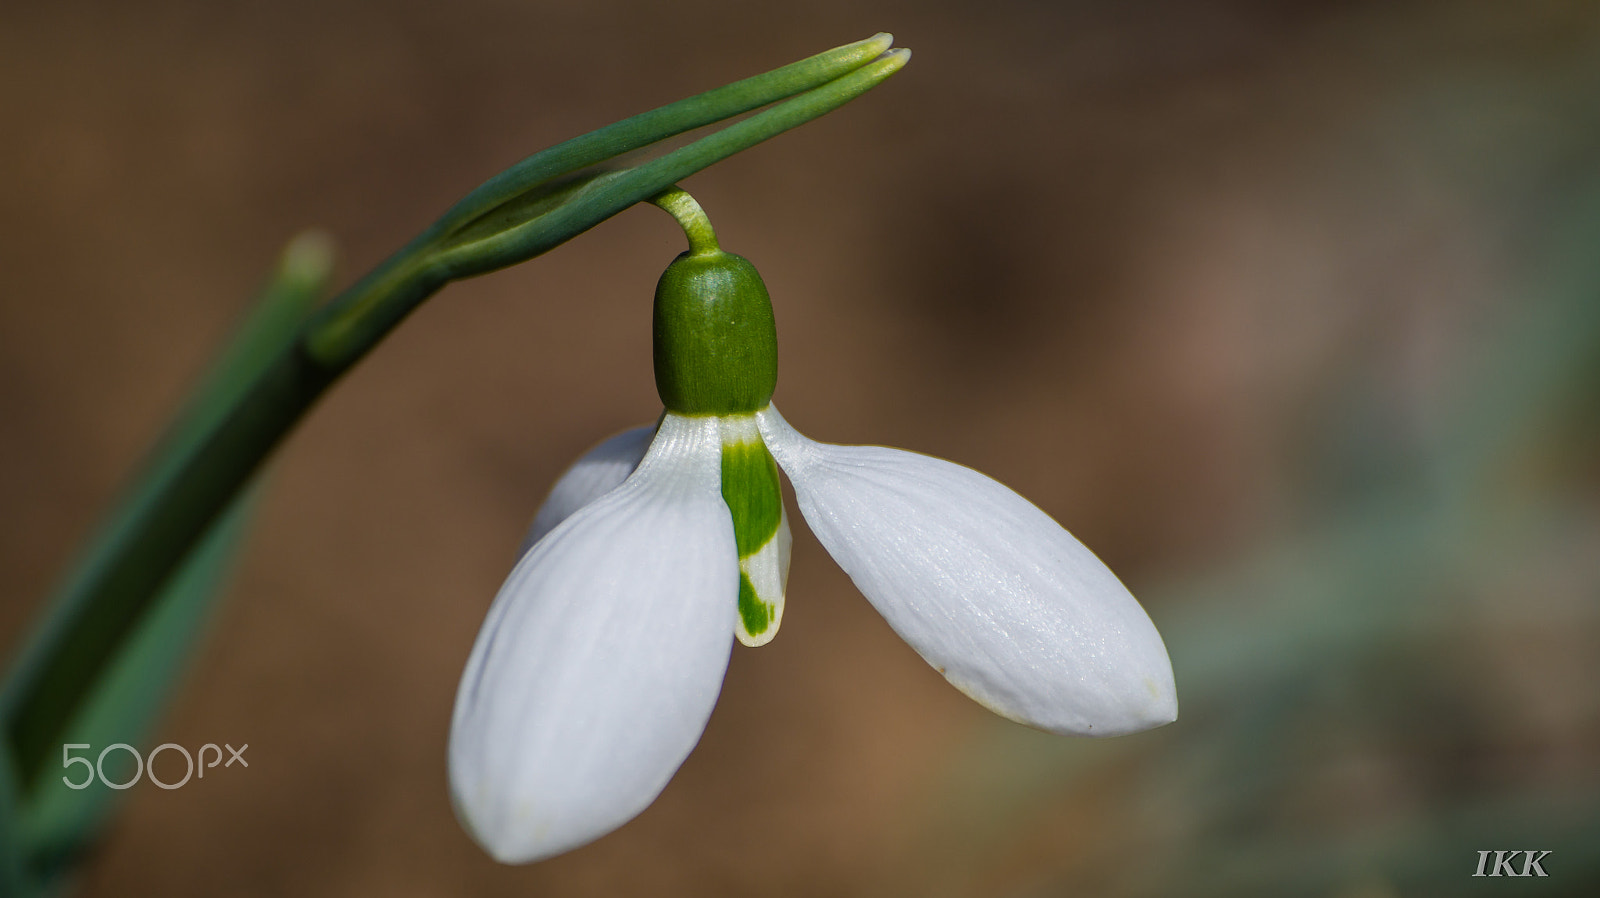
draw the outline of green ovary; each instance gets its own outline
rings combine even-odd
[[[746,259],[729,253],[716,251],[682,254],[668,268],[657,285],[653,316],[653,357],[658,392],[666,408],[679,414],[728,416],[754,413],[767,405],[775,387],[777,371],[776,331],[770,299],[758,273]]]

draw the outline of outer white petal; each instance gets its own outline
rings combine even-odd
[[[712,711],[731,651],[739,573],[729,513],[720,495],[719,445],[715,421],[667,415],[646,458],[626,483],[568,517],[520,561],[497,596],[474,647],[456,697],[449,750],[450,785],[458,817],[481,846],[503,863],[536,861],[586,843],[627,822],[652,802],[696,744]]]
[[[997,482],[973,470],[935,458],[883,447],[849,447],[815,443],[796,433],[770,406],[757,417],[770,450],[793,483],[803,517],[821,542],[898,634],[960,690],[1005,717],[1050,731],[1102,736],[1136,731],[1174,721],[1178,708],[1171,666],[1159,634],[1143,609],[1105,565],[1045,513]]]
[[[647,425],[616,434],[592,448],[569,467],[558,480],[541,506],[517,553],[519,558],[535,543],[573,513],[617,487],[632,473],[646,454],[656,431],[655,425]]]

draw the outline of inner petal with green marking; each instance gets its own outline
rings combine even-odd
[[[731,513],[741,573],[737,638],[747,646],[759,646],[771,641],[781,621],[790,557],[791,536],[783,503],[777,465],[764,444],[753,414],[722,417],[721,481],[723,498]]]

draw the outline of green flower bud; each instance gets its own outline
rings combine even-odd
[[[754,413],[768,405],[776,384],[777,353],[774,317],[768,293],[756,269],[745,258],[717,250],[683,253],[667,268],[657,285],[654,307],[654,365],[658,392],[666,409],[684,415],[726,415]]]

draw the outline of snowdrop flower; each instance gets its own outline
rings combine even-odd
[[[1138,732],[1176,719],[1173,675],[1161,638],[1143,609],[1104,564],[1045,513],[996,481],[957,464],[897,449],[819,444],[795,432],[769,402],[776,382],[776,338],[767,290],[749,262],[720,250],[694,201],[677,190],[659,202],[683,222],[693,247],[670,265],[656,290],[654,340],[656,381],[665,410],[657,425],[624,432],[589,451],[559,480],[534,522],[527,549],[497,595],[472,651],[457,695],[449,751],[450,786],[458,816],[477,842],[502,863],[528,863],[578,847],[624,824],[654,800],[696,744],[716,702],[734,638],[752,647],[771,640],[782,620],[791,539],[777,471],[789,476],[806,524],[893,629],[955,687],[1002,716],[1052,732],[1100,736]]]

